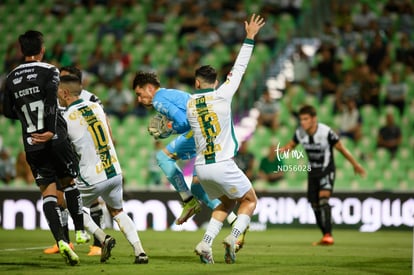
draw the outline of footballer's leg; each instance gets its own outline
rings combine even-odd
[[[135,259],[134,264],[148,264],[148,257],[143,248],[134,223],[128,215],[121,209],[111,209],[109,206],[108,209],[124,235],[133,248],[134,249]]]
[[[183,203],[183,210],[180,216],[176,221],[176,224],[181,224],[188,220],[191,217],[201,211],[201,206],[197,199],[193,195],[189,189],[185,181],[184,176],[181,170],[176,163],[176,160],[172,154],[166,148],[159,151],[156,156],[157,160],[159,166],[166,176],[169,181],[174,187],[180,195],[182,199]]]
[[[97,200],[91,205],[90,210],[90,215],[95,224],[96,224],[100,227],[102,226],[103,212],[102,208],[98,200]],[[90,252],[89,250],[88,256],[101,256],[102,250],[102,242],[104,242],[100,240],[94,235],[94,241],[92,246],[90,246]],[[85,226],[86,228],[86,223]]]
[[[218,199],[210,200],[208,196],[204,190],[196,175],[193,175],[193,180],[191,186],[191,191],[194,196],[200,201],[207,205],[211,210],[213,210],[222,202]],[[247,234],[248,228],[237,238],[236,245],[236,252],[243,248],[246,234]],[[237,216],[232,210],[227,217],[226,219],[228,223],[229,223],[232,227],[237,219]]]

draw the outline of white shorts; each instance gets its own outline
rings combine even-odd
[[[95,200],[101,197],[106,204],[110,207],[116,209],[123,209],[123,188],[122,184],[123,182],[123,178],[121,174],[116,176],[109,179],[93,185],[87,186],[81,186],[83,187],[78,186],[84,206],[89,208]]]
[[[195,168],[198,177],[205,191],[208,195],[210,199],[218,198],[224,195],[231,199],[237,199],[243,197],[252,187],[250,180],[246,176],[239,168],[232,159],[216,163],[201,165],[196,165]]]

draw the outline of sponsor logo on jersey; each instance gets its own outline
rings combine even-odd
[[[28,81],[36,80],[37,76],[37,74],[28,74],[30,75],[26,75],[28,76],[26,77]]]
[[[18,78],[13,79],[13,84],[16,85],[21,83],[22,81],[22,77],[18,77]]]

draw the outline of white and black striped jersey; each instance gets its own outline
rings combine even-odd
[[[52,131],[55,135],[51,142],[59,142],[67,138],[66,124],[58,109],[57,98],[57,94],[59,82],[59,70],[54,66],[47,63],[35,61],[21,64],[8,74],[6,81],[5,94],[3,105],[5,117],[15,119],[19,119],[21,123],[24,147],[26,151],[34,151],[43,149],[47,144],[33,144],[31,141],[31,134]]]
[[[333,153],[333,148],[335,144],[339,141],[338,135],[328,126],[322,123],[318,123],[316,132],[312,135],[308,135],[301,127],[297,128],[294,134],[293,141],[297,144],[302,144],[307,154],[309,163],[311,168],[309,175],[311,177],[315,177],[322,176],[330,172],[335,170],[334,158]]]

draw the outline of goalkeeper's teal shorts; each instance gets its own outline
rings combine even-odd
[[[196,156],[196,152],[195,141],[193,137],[193,133],[191,130],[187,132],[180,135],[169,143],[166,147],[167,150],[174,155],[179,159],[185,160],[193,158]]]

